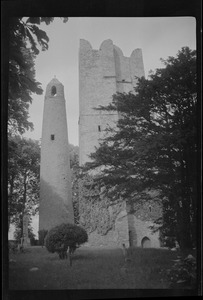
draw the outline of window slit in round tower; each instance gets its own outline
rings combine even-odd
[[[57,94],[56,86],[52,86],[51,91],[51,95],[54,96]]]

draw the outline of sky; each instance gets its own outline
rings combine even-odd
[[[68,132],[69,142],[74,145],[78,145],[79,94],[79,76],[78,72],[79,66],[79,47],[80,39],[85,39],[89,41],[93,49],[98,50],[102,42],[107,39],[111,39],[115,45],[119,47],[123,52],[124,56],[129,57],[134,49],[141,48],[142,50],[145,72],[145,77],[147,77],[150,71],[163,66],[159,58],[167,59],[168,56],[176,56],[177,52],[184,46],[188,46],[192,49],[196,49],[196,22],[194,17],[173,17],[133,18],[103,17],[99,18],[91,17],[71,17],[66,24],[59,18],[55,18],[53,23],[49,25],[41,24],[41,29],[45,30],[50,40],[48,50],[40,53],[35,60],[36,80],[41,82],[44,92],[47,85],[51,80],[55,76],[64,86],[68,127]],[[44,98],[44,94],[39,96],[33,94],[33,102],[29,110],[30,120],[34,125],[34,132],[26,132],[25,136],[30,138],[39,140],[41,138]]]
[[[80,39],[85,39],[89,41],[93,49],[98,50],[103,41],[107,39],[111,39],[114,45],[118,46],[126,57],[130,56],[134,49],[141,48],[142,50],[145,72],[145,77],[147,77],[150,70],[155,71],[156,68],[164,67],[159,58],[167,59],[170,56],[175,56],[182,47],[189,46],[192,50],[196,49],[196,22],[194,17],[176,17],[130,18],[104,17],[100,18],[88,17],[72,17],[65,23],[59,18],[55,18],[54,22],[49,25],[41,25],[41,29],[45,30],[50,40],[48,50],[40,53],[36,58],[35,64],[36,74],[36,80],[40,82],[45,93],[47,84],[55,77],[64,85],[64,89],[65,95],[69,142],[74,145],[78,145],[79,94],[79,76],[78,72],[79,66],[79,45]],[[41,95],[33,95],[33,102],[29,110],[30,120],[34,125],[34,131],[27,133],[23,136],[38,140],[41,138],[44,98],[44,93]],[[33,225],[34,232],[37,237],[38,225],[38,215],[33,220]],[[13,237],[13,229],[11,228],[9,238]]]

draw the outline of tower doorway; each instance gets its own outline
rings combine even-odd
[[[141,243],[142,248],[150,248],[151,246],[151,242],[149,238],[145,236],[142,240]]]

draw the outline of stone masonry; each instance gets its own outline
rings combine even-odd
[[[106,106],[111,102],[113,94],[117,92],[126,92],[133,91],[137,81],[136,77],[140,77],[144,76],[144,69],[141,49],[137,49],[133,51],[130,57],[125,57],[120,49],[110,40],[105,40],[101,45],[100,50],[93,50],[89,42],[85,40],[80,40],[79,63],[79,153],[80,165],[86,163],[89,159],[88,155],[95,150],[95,146],[99,146],[99,140],[103,137],[105,128],[108,126],[113,126],[114,122],[118,120],[118,114],[114,114],[107,112],[103,112],[93,109],[101,105]]]
[[[40,175],[40,195],[39,218],[39,230],[48,230],[64,222],[74,223],[74,218],[72,202],[71,179],[69,149],[65,103],[64,92],[64,86],[54,77],[47,86],[44,103],[43,123],[42,130],[41,156]]]
[[[80,165],[84,165],[86,162],[90,161],[89,154],[95,151],[95,147],[99,147],[99,140],[105,136],[105,130],[107,126],[113,127],[118,118],[118,113],[113,113],[100,111],[93,109],[99,107],[108,105],[112,100],[112,95],[118,92],[123,93],[134,92],[134,88],[137,83],[137,79],[145,75],[141,49],[135,49],[132,53],[130,57],[125,57],[119,47],[115,46],[111,40],[105,40],[101,45],[99,50],[94,50],[89,42],[84,39],[80,40],[79,61],[79,157]],[[159,247],[158,233],[153,235],[149,227],[153,223],[150,221],[143,221],[133,214],[126,211],[126,207],[124,207],[117,217],[114,228],[107,233],[105,237],[93,231],[89,236],[89,245],[98,246],[120,246],[124,243],[127,246],[141,246],[146,247],[150,246],[155,247]]]

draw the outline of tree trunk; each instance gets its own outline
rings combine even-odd
[[[184,149],[180,152],[181,160],[180,158],[181,168],[181,199],[182,205],[181,212],[180,229],[179,234],[180,232],[180,248],[183,249],[190,249],[194,246],[192,246],[191,231],[191,211],[190,204],[191,200],[190,185],[188,174],[188,169],[187,160],[185,156],[186,154],[184,150]]]
[[[23,201],[22,216],[21,231],[21,236],[23,237],[24,232],[23,231],[23,218],[25,214],[26,199],[27,195],[27,181],[26,183],[27,179],[27,174],[25,171],[23,185],[24,186],[23,197]]]
[[[188,202],[187,199],[185,199],[183,200],[182,215],[181,225],[180,244],[180,248],[183,249],[192,249],[193,245],[192,244],[191,234],[190,217],[190,211],[188,206]]]
[[[11,215],[11,211],[10,212],[9,208],[11,209],[12,204],[11,206],[13,191],[14,185],[14,176],[12,173],[11,180],[9,180],[10,187],[9,188],[8,198],[10,198],[11,200],[9,201],[8,214],[8,232],[10,228]]]

